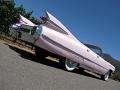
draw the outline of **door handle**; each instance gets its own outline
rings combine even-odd
[[[87,51],[88,52],[89,52],[88,48]]]

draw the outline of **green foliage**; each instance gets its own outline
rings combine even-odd
[[[42,23],[41,21],[32,16],[30,19],[30,21],[31,21],[36,24],[39,25]]]
[[[40,25],[41,22],[33,16],[32,15],[33,11],[26,11],[24,7],[22,6],[24,5],[20,5],[20,6],[15,8],[16,14],[19,15],[19,14],[25,17],[34,23],[38,25]]]
[[[16,13],[17,15],[21,15],[25,17],[34,23],[38,25],[40,24],[40,21],[33,16],[32,15],[33,11],[26,11],[24,7],[22,6],[24,5],[20,5],[20,6],[15,8]]]
[[[15,22],[16,15],[14,11],[15,5],[16,4],[12,1],[5,1],[1,0],[0,3],[0,29],[5,32],[7,33],[9,28],[9,25],[13,23],[14,22]]]
[[[32,15],[33,11],[26,11],[24,7],[22,6],[24,5],[20,5],[20,6],[15,8],[14,10],[15,10],[17,15],[21,14],[23,16],[29,19],[30,19],[31,15]]]
[[[116,72],[112,77],[112,79],[120,81],[120,72]]]
[[[0,0],[0,31],[7,33],[9,32],[9,26],[12,24],[17,22],[17,18],[18,18],[20,14],[32,21],[34,23],[38,25],[40,24],[40,21],[38,20],[33,16],[32,15],[33,11],[26,11],[26,9],[22,6],[24,5],[21,5],[17,7],[16,8],[14,0],[4,1],[6,0]]]

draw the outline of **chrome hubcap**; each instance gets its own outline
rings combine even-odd
[[[77,63],[73,61],[66,59],[65,64],[66,69],[69,71],[71,71],[75,69],[77,65]]]

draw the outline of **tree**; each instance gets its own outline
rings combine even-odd
[[[15,23],[16,16],[15,11],[14,13],[15,3],[12,1],[6,1],[0,0],[0,28],[2,31],[7,33],[9,28],[9,25],[13,23],[14,21]]]
[[[9,26],[12,24],[17,22],[17,18],[18,18],[20,14],[27,18],[33,22],[38,25],[40,24],[40,21],[38,20],[33,16],[32,15],[33,11],[26,11],[26,9],[22,6],[24,5],[21,5],[17,7],[15,7],[15,3],[14,0],[7,1],[3,0],[0,0],[0,31],[7,33],[9,32]]]
[[[34,23],[38,25],[41,23],[40,21],[33,16],[32,15],[33,11],[26,11],[23,6],[24,5],[20,5],[20,6],[15,8],[16,14],[19,15],[19,14],[25,17]]]
[[[42,22],[34,17],[35,16],[31,16],[30,20],[34,23],[38,25],[40,25]]]

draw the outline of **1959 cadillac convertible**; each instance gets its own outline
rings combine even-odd
[[[103,80],[107,80],[115,70],[115,67],[106,61],[100,56],[102,54],[96,53],[89,47],[89,45],[84,44],[79,41],[64,25],[52,15],[48,12],[46,12],[46,16],[43,16],[41,17],[42,23],[40,26],[38,26],[34,24],[25,18],[24,17],[20,18],[26,23],[21,23],[17,28],[16,30],[16,27],[12,27],[18,32],[22,34],[21,35],[19,38],[20,38],[29,43],[30,43],[35,46],[35,52],[37,56],[42,58],[47,56],[48,55],[52,55],[58,57],[61,65],[63,68],[69,71],[73,71],[76,67],[81,67],[92,72],[99,74]],[[27,30],[23,31],[23,28]]]

